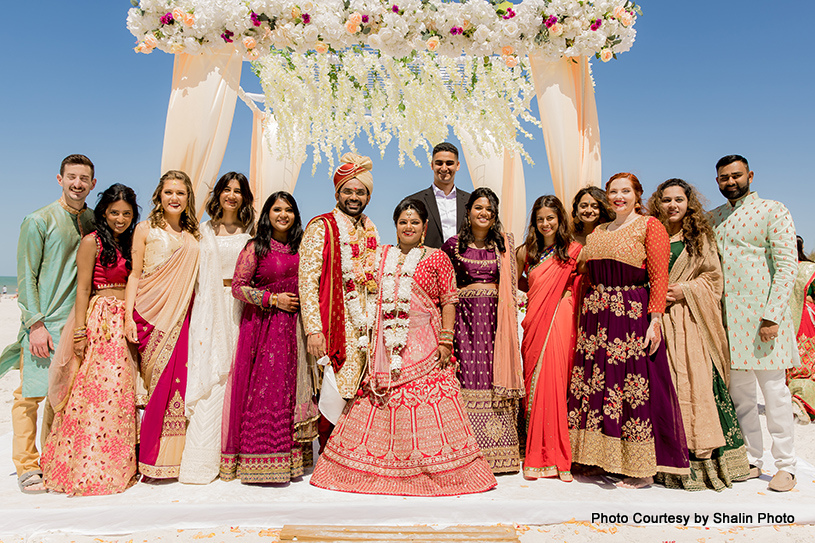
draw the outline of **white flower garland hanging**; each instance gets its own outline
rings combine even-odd
[[[366,350],[368,346],[368,329],[369,320],[362,307],[360,294],[356,286],[350,234],[346,220],[336,220],[339,234],[342,277],[345,293],[344,297],[351,324],[358,334],[357,349]],[[361,247],[363,254],[366,247]]]
[[[407,343],[409,327],[409,316],[413,277],[417,266],[424,252],[423,248],[414,248],[409,251],[397,275],[398,264],[401,251],[394,247],[390,247],[387,251],[384,264],[381,284],[383,333],[385,345],[390,356],[390,368],[392,372],[400,371],[402,364],[402,351]]]
[[[128,12],[127,27],[137,39],[136,51],[147,54],[158,48],[164,52],[194,54],[236,51],[252,62],[265,88],[266,104],[279,125],[276,141],[266,141],[273,154],[299,158],[308,146],[313,148],[314,170],[325,154],[332,169],[335,157],[362,132],[383,152],[393,138],[398,141],[400,166],[406,157],[419,164],[413,152],[420,146],[428,153],[432,145],[447,138],[449,125],[462,137],[461,129],[470,129],[477,151],[486,154],[501,153],[504,146],[532,161],[516,138],[518,132],[530,138],[518,119],[538,124],[528,107],[535,92],[523,59],[530,54],[553,61],[563,57],[593,56],[605,62],[630,49],[636,36],[635,24],[641,9],[631,0],[459,0],[131,0],[135,7]]]

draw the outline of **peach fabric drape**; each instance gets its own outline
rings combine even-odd
[[[533,55],[529,59],[539,107],[543,133],[555,194],[569,210],[572,200],[579,189],[587,185],[601,186],[601,165],[599,127],[593,84],[589,69],[589,62],[586,57],[566,58],[551,62]]]
[[[524,239],[524,231],[526,224],[526,191],[522,160],[519,153],[506,149],[500,155],[484,155],[478,151],[472,138],[465,136],[460,137],[462,144],[464,157],[475,189],[484,186],[493,190],[500,199],[500,217],[506,231],[513,233],[516,239]]]
[[[205,55],[175,54],[172,89],[168,108],[161,165],[162,173],[173,168],[186,172],[192,180],[198,216],[202,214],[207,194],[215,182],[223,160],[232,124],[240,80],[242,57],[236,53],[217,53]]]
[[[253,106],[253,121],[249,178],[251,188],[255,197],[255,211],[259,212],[268,196],[276,191],[283,190],[293,194],[300,170],[305,158],[305,149],[296,159],[282,156],[275,156],[271,150],[277,139],[278,124],[274,117],[271,113],[265,113]]]

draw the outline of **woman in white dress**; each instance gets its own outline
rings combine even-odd
[[[231,295],[231,283],[237,259],[254,229],[253,196],[247,179],[242,173],[230,172],[222,176],[212,190],[205,208],[211,219],[201,224],[200,264],[190,325],[189,357],[186,402],[186,414],[189,420],[186,443],[182,458],[179,482],[192,484],[209,484],[219,475],[221,440],[221,426],[225,387],[235,351],[242,304]]]

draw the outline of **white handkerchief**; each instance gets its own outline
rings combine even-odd
[[[319,410],[332,424],[336,424],[345,406],[346,401],[339,393],[333,368],[329,363],[329,358],[326,355],[317,361],[317,365],[325,366],[320,394],[319,405]]]

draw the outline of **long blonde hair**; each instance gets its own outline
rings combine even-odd
[[[189,177],[185,172],[177,170],[169,170],[160,177],[160,181],[153,194],[152,199],[153,208],[150,212],[148,218],[151,227],[158,228],[164,228],[167,224],[164,216],[164,212],[161,202],[161,195],[165,182],[172,179],[182,181],[187,192],[187,204],[181,216],[180,223],[181,228],[193,235],[196,239],[200,239],[200,235],[198,227],[198,220],[196,216],[194,196],[192,183]]]

